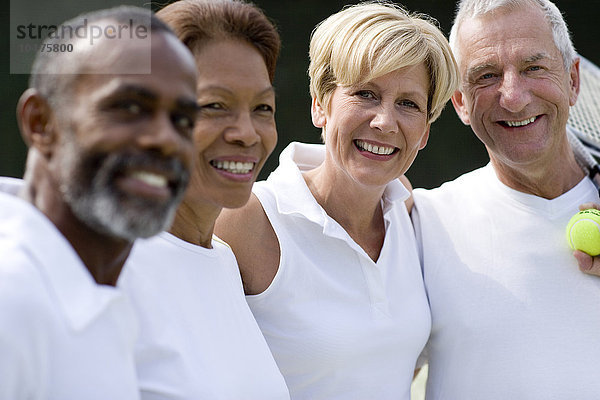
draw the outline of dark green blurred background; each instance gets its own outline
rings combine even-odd
[[[277,96],[277,111],[276,116],[280,141],[261,175],[262,179],[276,166],[279,152],[292,140],[319,143],[320,131],[313,127],[310,121],[310,100],[306,70],[308,66],[308,46],[310,31],[320,21],[353,1],[305,0],[257,0],[255,1],[277,25],[282,37],[283,46],[275,81]],[[467,171],[487,163],[487,155],[483,147],[467,127],[458,120],[451,105],[449,103],[441,117],[432,126],[430,139],[426,148],[420,152],[408,175],[415,187],[434,187]],[[9,15],[5,11],[0,17],[3,36],[1,51],[2,59],[0,74],[2,73],[0,115],[0,175],[22,176],[26,150],[19,134],[15,118],[15,107],[19,96],[27,85],[28,75],[9,74],[9,40],[16,32],[10,32]],[[576,49],[593,62],[600,65],[600,0],[561,0],[555,2],[563,12],[572,33]],[[444,33],[449,33],[454,11],[454,0],[406,0],[401,3],[410,10],[430,14],[438,20]],[[89,1],[89,10],[105,7],[107,2]],[[148,1],[126,1],[122,3],[146,6]],[[85,1],[76,1],[77,8],[81,8]],[[61,21],[73,17],[66,13]],[[55,2],[40,2],[40,6]]]

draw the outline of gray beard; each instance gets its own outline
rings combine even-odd
[[[179,161],[139,154],[133,155],[117,153],[84,155],[75,142],[73,137],[64,141],[60,169],[61,179],[60,190],[75,216],[92,229],[100,233],[130,241],[140,238],[149,237],[169,228],[172,222],[178,205],[183,197],[188,178],[188,173]],[[147,199],[128,196],[120,192],[114,182],[116,174],[127,169],[128,166],[161,165],[176,171],[176,175],[182,177],[171,200],[166,203],[158,203]]]

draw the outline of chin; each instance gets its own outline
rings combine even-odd
[[[228,201],[223,204],[223,208],[227,208],[232,209],[240,208],[246,205],[249,199],[249,195],[248,197],[242,200],[236,201]]]
[[[233,209],[238,208],[245,206],[249,199],[252,191],[243,191],[228,191],[225,196],[222,197],[220,203],[221,207]]]

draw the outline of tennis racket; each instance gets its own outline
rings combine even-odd
[[[567,126],[567,130],[568,138],[577,160],[580,165],[589,176],[600,191],[600,167],[595,157],[600,157],[600,68],[580,55],[580,91],[577,102],[570,110]]]

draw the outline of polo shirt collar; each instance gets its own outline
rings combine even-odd
[[[323,226],[324,232],[334,236],[339,236],[333,232],[339,231],[337,222],[330,218],[314,198],[303,178],[301,173],[315,168],[323,162],[325,157],[325,145],[319,144],[308,144],[296,142],[292,142],[280,154],[280,166],[266,179],[273,183],[277,190],[276,200],[279,213],[285,214],[295,214]],[[397,178],[386,186],[382,199],[384,218],[395,203],[404,201],[410,197],[410,193]]]
[[[9,236],[23,248],[35,262],[43,279],[56,299],[65,318],[72,329],[76,331],[82,330],[102,314],[110,304],[123,296],[119,290],[111,286],[97,284],[73,248],[51,221],[41,212],[31,204],[9,193],[16,193],[15,185],[22,186],[22,181],[16,180],[8,183],[3,178],[0,182],[0,197],[0,235]]]

